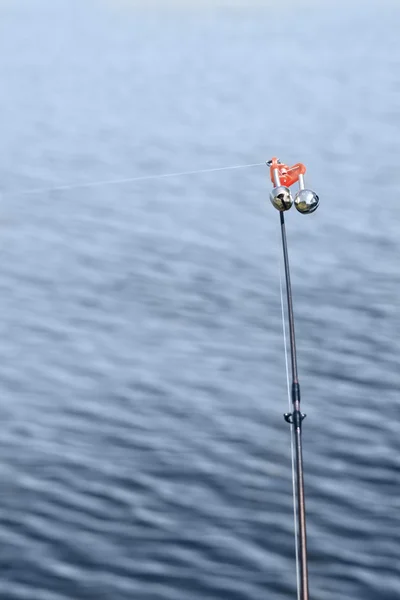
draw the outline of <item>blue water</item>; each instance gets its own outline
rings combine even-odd
[[[193,3],[142,7],[132,1],[3,0],[0,6],[0,316],[0,597],[5,600],[274,600],[295,598],[294,554],[289,430],[281,415],[288,408],[280,310],[278,217],[269,202],[267,172],[263,167],[157,180],[29,194],[20,191],[79,183],[259,162],[276,155],[290,164],[302,160],[309,166],[306,180],[321,196],[321,209],[310,218],[291,212],[287,218],[304,412],[304,453],[308,515],[311,598],[322,600],[395,600],[400,598],[400,439],[398,434],[400,374],[400,176],[399,167],[400,87],[399,4],[393,3],[245,3],[236,6]]]

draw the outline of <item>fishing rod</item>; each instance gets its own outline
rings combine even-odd
[[[304,179],[306,168],[301,162],[291,167],[274,157],[266,163],[270,170],[270,175],[273,186],[270,196],[271,203],[280,212],[280,224],[284,263],[290,342],[290,353],[292,377],[291,388],[292,412],[284,415],[285,421],[291,425],[295,440],[296,477],[297,517],[298,535],[296,557],[300,555],[300,600],[309,600],[308,565],[306,523],[302,443],[302,423],[306,415],[301,412],[300,399],[300,387],[298,375],[293,306],[293,302],[284,212],[290,209],[293,204],[300,213],[305,214],[313,213],[319,206],[319,198],[314,191],[305,188]],[[299,188],[293,200],[290,188],[294,183],[298,183]]]

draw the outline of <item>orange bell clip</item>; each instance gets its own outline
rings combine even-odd
[[[309,189],[305,189],[304,176],[306,169],[304,164],[298,163],[290,167],[275,157],[266,163],[270,170],[270,175],[273,186],[270,196],[271,203],[278,211],[283,212],[289,210],[294,203],[296,209],[303,214],[309,214],[313,212],[318,208],[319,202],[319,198],[316,193]],[[297,181],[299,185],[299,189],[295,195],[294,200],[289,188]]]
[[[300,176],[305,174],[306,168],[304,164],[298,163],[290,167],[287,165],[282,163],[275,157],[267,163],[270,168],[270,175],[272,183],[276,186],[276,174],[278,175],[280,184],[284,186],[289,187],[298,181]]]

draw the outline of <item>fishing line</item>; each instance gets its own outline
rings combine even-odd
[[[5,192],[0,195],[4,196],[10,196],[34,194],[41,194],[66,191],[76,189],[80,189],[98,187],[112,185],[118,185],[142,181],[193,175],[223,171],[228,170],[235,170],[255,167],[260,166],[265,166],[265,162],[259,163],[237,165],[180,172],[165,173],[159,174],[108,180],[100,180],[88,182],[65,184],[58,186],[43,188],[36,188],[23,190],[19,190],[12,192]]]
[[[298,546],[298,532],[297,521],[296,498],[295,458],[293,434],[293,428],[290,427],[291,462],[292,466],[292,482],[293,504],[294,526],[295,550],[297,596],[298,600],[301,600],[300,595],[301,590],[300,569]],[[280,298],[281,304],[282,324],[284,348],[286,375],[289,411],[291,408],[291,397],[289,373],[288,348],[287,346],[286,323],[284,305],[284,303],[282,269],[282,258],[280,258],[279,263]]]

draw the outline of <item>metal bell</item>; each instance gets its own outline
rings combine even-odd
[[[275,208],[281,212],[288,210],[292,207],[293,203],[293,199],[290,191],[288,187],[282,186],[274,187],[270,193],[270,198],[271,202]]]
[[[307,189],[300,189],[295,196],[294,203],[296,208],[300,213],[305,214],[309,214],[314,212],[318,208],[319,204],[319,198],[317,194],[311,190]]]

